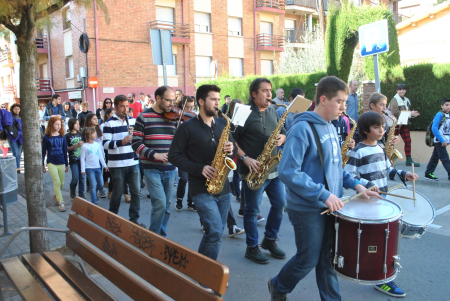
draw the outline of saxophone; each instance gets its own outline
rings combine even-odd
[[[397,160],[403,158],[403,157],[399,151],[395,149],[393,143],[392,145],[392,140],[394,137],[397,120],[395,117],[385,112],[383,112],[385,115],[392,119],[393,123],[391,127],[389,132],[388,137],[385,143],[385,148],[387,156],[391,162],[393,168]]]
[[[228,141],[231,123],[230,119],[218,109],[216,109],[224,118],[227,122],[227,124],[224,129],[221,136],[216,152],[215,156],[211,165],[217,172],[217,176],[211,179],[207,179],[206,184],[208,193],[216,195],[221,193],[228,177],[229,172],[236,169],[236,165],[232,159],[228,158],[226,154],[223,150],[224,146]]]
[[[286,105],[282,104],[278,104],[273,101],[270,102],[277,106],[284,106],[286,109],[286,111],[281,118],[276,128],[272,133],[264,147],[262,152],[256,160],[261,164],[258,171],[254,173],[249,173],[246,178],[248,187],[253,190],[257,190],[261,188],[268,176],[278,165],[282,155],[282,150],[278,151],[278,152],[275,156],[271,157],[272,151],[276,145],[275,144],[276,137],[278,136],[282,129],[289,112]]]
[[[357,127],[357,123],[350,117],[344,112],[343,111],[343,115],[347,117],[353,125],[353,127],[347,137],[344,143],[341,148],[342,160],[342,167],[344,167],[348,161],[350,157],[348,144],[349,144],[351,140],[352,140]]]

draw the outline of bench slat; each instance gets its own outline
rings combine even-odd
[[[113,235],[78,216],[71,214],[68,221],[67,227],[71,230],[76,233],[123,265],[173,299],[179,301],[189,301],[193,300],[200,301],[217,301],[222,299],[212,294],[207,292],[197,284],[189,280],[177,272],[166,265],[150,257],[146,254],[127,244]]]
[[[28,270],[23,264],[18,257],[13,257],[1,261],[1,265],[19,293],[23,300],[28,301],[33,301],[37,300],[42,301],[50,301],[52,300],[38,283]]]
[[[43,256],[58,273],[78,291],[84,298],[88,300],[105,301],[113,301],[114,299],[110,296],[96,284],[90,278],[85,275],[68,260],[64,256],[58,252],[44,252]]]
[[[143,251],[152,257],[166,264],[189,277],[212,289],[222,295],[226,292],[229,275],[229,270],[227,266],[176,243],[139,226],[121,217],[76,196],[73,202],[71,209],[73,211]]]
[[[151,301],[156,300],[161,301],[165,301],[168,299],[159,292],[132,274],[125,268],[103,252],[93,247],[76,233],[72,232],[71,234],[66,235],[66,245],[94,268],[101,274],[111,281],[117,287],[134,300],[142,300]]]
[[[29,254],[23,255],[23,259],[24,263],[30,266],[30,267],[52,296],[57,300],[84,300],[54,269],[50,265],[39,253]]]

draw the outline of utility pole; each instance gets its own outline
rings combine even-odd
[[[325,40],[325,26],[324,17],[323,4],[322,0],[318,0],[319,4],[319,20],[322,32],[322,39]]]

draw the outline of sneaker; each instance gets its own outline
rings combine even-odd
[[[239,217],[244,217],[244,210],[243,209],[239,209],[238,214]]]
[[[98,197],[102,198],[106,198],[106,194],[104,190],[103,189],[99,191],[98,192]]]
[[[265,218],[259,215],[258,214],[257,223],[261,223],[265,221]]]
[[[417,163],[413,161],[411,157],[407,157],[406,162],[406,166],[412,166],[413,163],[414,165],[414,167],[420,167],[420,163]]]
[[[82,194],[79,194],[79,198],[86,199],[86,196]]]
[[[90,189],[87,189],[86,192],[86,194],[90,194]]]
[[[108,197],[107,195],[108,199],[111,199],[112,196],[112,192],[108,192]]]
[[[134,223],[135,223],[135,224],[140,226],[146,229],[147,228],[145,224],[141,223],[140,223],[137,221],[130,221]]]
[[[259,264],[265,264],[269,263],[269,258],[263,254],[261,252],[258,245],[254,247],[247,247],[245,257]]]
[[[236,197],[236,200],[239,204],[241,202],[241,198],[240,197]]]
[[[275,290],[273,286],[272,279],[271,277],[268,282],[268,286],[269,292],[271,296],[271,301],[287,301],[287,295],[285,294],[280,293]]]
[[[66,210],[66,209],[64,201],[60,201],[62,202],[59,202],[59,211],[61,212],[65,212]]]
[[[73,200],[76,196],[76,194],[75,190],[70,190],[70,196]]]
[[[276,243],[276,240],[270,240],[265,237],[264,237],[263,241],[261,244],[261,248],[262,248],[269,251],[273,257],[277,258],[278,259],[282,259],[286,258],[286,256],[285,252],[278,247]]]
[[[124,199],[126,203],[130,203],[131,201],[131,197],[129,195],[125,194],[124,195]]]
[[[397,297],[405,297],[406,295],[406,293],[402,290],[392,281],[384,284],[382,284],[376,285],[375,288],[376,289],[390,296]]]
[[[147,194],[147,198],[150,199],[150,194]]]
[[[207,233],[206,232],[204,228],[202,224],[201,226],[201,230],[203,233]]]
[[[191,203],[192,204],[188,204],[187,209],[194,212],[198,212],[197,211],[195,204]]]
[[[175,208],[176,206],[176,210],[179,212],[181,212],[183,207],[181,203],[182,202],[177,202]]]
[[[245,232],[245,230],[237,227],[236,225],[233,225],[233,228],[229,229],[229,237],[232,237],[246,233]]]
[[[427,173],[429,174],[425,174],[425,179],[436,181],[438,181],[440,180],[436,177],[435,177],[433,173]]]

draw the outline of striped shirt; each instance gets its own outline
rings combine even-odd
[[[157,161],[154,156],[157,153],[168,153],[172,142],[173,137],[177,128],[177,122],[167,122],[164,116],[154,111],[152,107],[139,114],[137,118],[133,134],[132,146],[134,151],[139,155],[144,169],[157,169],[163,171],[174,170],[175,166],[168,162]]]
[[[380,191],[387,192],[388,188],[387,178],[391,164],[383,148],[379,144],[375,145],[367,145],[363,143],[359,143],[351,152],[348,162],[345,166],[345,170],[350,173],[354,174],[356,179],[360,180],[362,185],[368,188],[374,185],[378,187]]]
[[[104,123],[103,130],[103,146],[106,151],[108,151],[108,167],[111,168],[126,167],[133,166],[139,163],[138,160],[134,160],[134,152],[130,143],[122,146],[122,141],[128,134],[128,132],[126,120],[120,119],[114,112],[114,115]],[[129,126],[135,126],[135,119],[125,116],[128,118]]]

